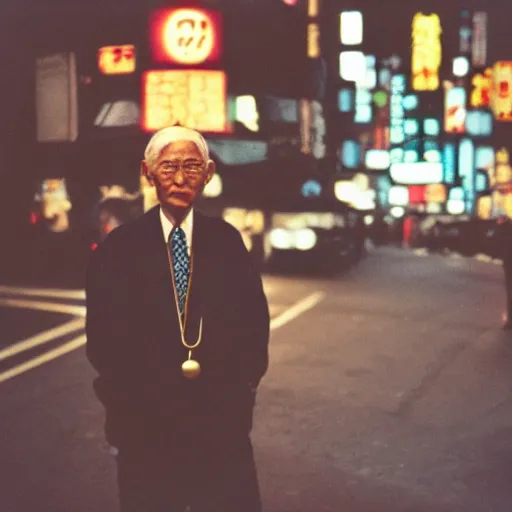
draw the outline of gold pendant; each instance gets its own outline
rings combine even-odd
[[[182,367],[182,371],[184,376],[189,379],[194,379],[198,377],[201,371],[200,365],[198,361],[191,359],[186,360],[188,361],[183,362]]]

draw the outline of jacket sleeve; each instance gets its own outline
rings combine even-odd
[[[86,334],[87,338],[86,353],[88,359],[98,374],[98,378],[94,382],[94,389],[100,401],[108,408],[120,408],[127,399],[128,390],[121,387],[121,382],[130,382],[122,378],[122,320],[115,311],[119,311],[119,290],[110,249],[106,241],[92,254],[87,270],[86,281]]]
[[[236,271],[232,273],[236,278],[235,288],[239,297],[234,314],[234,319],[240,338],[244,342],[240,357],[240,368],[243,377],[254,391],[268,369],[269,359],[269,348],[270,320],[268,303],[264,291],[261,277],[252,260],[238,231],[230,225],[233,251],[233,266]]]

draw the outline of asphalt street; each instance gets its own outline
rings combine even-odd
[[[266,275],[264,281],[272,312],[271,366],[259,392],[253,436],[266,512],[510,512],[512,504],[512,334],[501,330],[504,296],[501,268],[489,262],[385,248],[373,250],[359,266],[340,276],[309,277]],[[49,287],[12,280],[0,286],[0,512],[108,512],[116,510],[114,458],[102,436],[103,412],[90,389],[94,373],[85,358],[83,326],[85,311],[82,290]]]

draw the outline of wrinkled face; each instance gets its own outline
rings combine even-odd
[[[163,208],[173,212],[185,210],[191,207],[198,195],[202,193],[204,187],[210,180],[215,170],[215,163],[210,160],[206,162],[195,143],[188,141],[175,141],[166,146],[154,162],[142,161],[142,172],[156,189],[158,199]]]

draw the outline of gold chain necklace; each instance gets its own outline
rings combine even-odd
[[[190,274],[187,287],[187,293],[185,301],[184,316],[183,320],[179,307],[179,303],[175,278],[173,261],[170,248],[170,240],[174,231],[174,228],[166,245],[172,280],[174,296],[180,331],[182,345],[189,350],[188,359],[182,363],[182,371],[184,376],[189,379],[194,379],[198,377],[201,371],[200,363],[196,360],[192,359],[192,350],[198,347],[202,340],[202,329],[203,321],[202,317],[200,317],[198,338],[194,344],[190,345],[186,342],[185,335],[185,329],[188,317],[188,309],[191,284],[193,275],[193,256],[192,251],[189,258],[190,264]]]

